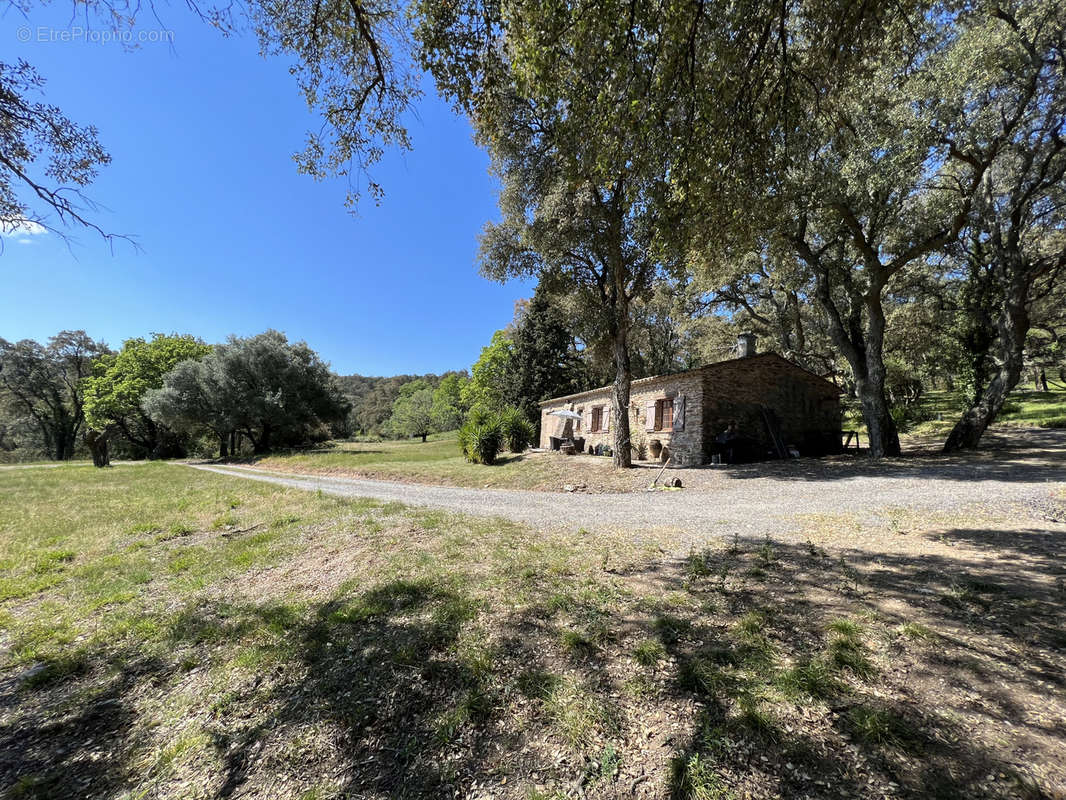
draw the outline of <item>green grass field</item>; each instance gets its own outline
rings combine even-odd
[[[1012,392],[1003,411],[994,424],[1024,427],[1066,428],[1066,389],[1053,388],[1047,392],[1040,392],[1027,388],[1020,388]],[[915,416],[918,421],[904,426],[903,433],[923,437],[946,437],[966,407],[966,398],[961,393],[942,390],[933,390],[925,393],[919,401]],[[844,429],[849,430],[859,430],[865,440],[865,426],[857,403],[850,403],[845,406]]]
[[[518,799],[566,797],[579,786],[586,797],[766,798],[863,796],[1038,797],[1057,739],[1030,737],[1020,716],[1061,712],[1019,652],[1049,653],[1062,603],[1026,565],[988,549],[944,544],[942,532],[924,533],[920,520],[897,514],[891,530],[866,535],[926,537],[921,556],[861,559],[817,545],[736,544],[711,538],[707,549],[676,558],[680,532],[550,532],[503,522],[290,490],[164,463],[97,469],[77,466],[0,472],[0,794],[4,798],[292,798],[493,796]],[[974,692],[992,709],[986,721],[969,717]],[[1017,723],[1009,741],[999,735],[1002,718]],[[995,675],[995,694],[983,692],[986,675]]]
[[[255,466],[279,471],[339,474],[386,480],[402,480],[458,486],[558,490],[566,483],[583,483],[590,480],[605,488],[630,488],[632,480],[613,474],[609,459],[604,458],[595,463],[583,460],[578,464],[557,454],[521,454],[501,453],[496,464],[489,466],[469,463],[459,454],[456,432],[433,435],[427,443],[416,440],[372,442],[336,442],[325,448],[272,455],[254,461]]]

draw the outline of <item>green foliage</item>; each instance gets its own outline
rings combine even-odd
[[[86,423],[99,431],[116,431],[149,458],[183,453],[184,449],[169,430],[155,422],[142,410],[141,403],[148,391],[162,387],[164,376],[182,361],[199,359],[211,352],[211,347],[193,336],[155,334],[150,341],[139,338],[127,340],[118,353],[101,357],[94,365],[93,374],[84,381]]]
[[[442,379],[433,393],[432,408],[433,420],[437,430],[444,431],[454,430],[460,427],[467,408],[462,399],[462,391],[469,381],[465,374],[457,373],[451,373]]]
[[[504,405],[504,390],[513,359],[513,343],[505,331],[495,331],[489,345],[482,349],[478,360],[471,369],[471,377],[467,383],[460,388],[461,404],[469,408],[479,405],[484,407],[498,409]]]
[[[459,431],[458,442],[460,450],[466,459],[472,463],[489,465],[494,464],[498,455],[504,444],[503,424],[500,414],[482,405],[476,405],[469,412],[467,418]]]
[[[412,382],[413,389],[401,388],[400,394],[394,402],[392,414],[389,421],[389,428],[395,434],[406,437],[420,436],[425,441],[426,437],[437,430],[434,423],[433,406],[433,391],[423,382]]]
[[[104,343],[94,341],[83,331],[62,331],[43,345],[31,340],[12,343],[0,338],[0,412],[22,423],[11,426],[12,430],[23,435],[11,443],[58,460],[66,460],[73,457],[84,422],[84,394],[83,381],[91,372],[94,361],[109,352]]]
[[[266,453],[274,447],[298,444],[316,438],[329,436],[329,422],[343,418],[349,409],[325,363],[303,342],[290,344],[284,335],[275,330],[247,338],[232,337],[199,361],[184,361],[164,377],[164,386],[146,393],[143,405],[151,418],[180,431],[196,432],[207,428],[223,441],[231,431],[239,431],[251,440],[256,453]]]
[[[536,430],[532,423],[516,408],[509,407],[500,412],[500,425],[502,435],[507,444],[509,450],[513,453],[523,453],[533,442],[536,435]]]

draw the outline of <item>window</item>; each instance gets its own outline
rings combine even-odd
[[[664,398],[656,401],[655,408],[655,424],[654,429],[657,431],[672,431],[673,417],[673,398]]]
[[[603,406],[597,406],[592,408],[591,423],[589,430],[591,432],[600,432],[602,428]]]
[[[574,419],[574,430],[577,434],[581,432],[581,428],[582,418]],[[575,410],[579,415],[583,415],[584,408],[579,408]]]

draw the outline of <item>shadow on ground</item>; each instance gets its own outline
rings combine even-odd
[[[963,528],[939,534],[969,547],[956,558],[825,551],[813,545],[751,544],[613,571],[563,570],[532,561],[520,569],[491,576],[491,593],[460,572],[346,585],[324,601],[285,604],[201,599],[164,618],[162,656],[143,657],[134,643],[120,643],[88,654],[83,672],[58,669],[4,688],[0,744],[4,797],[104,798],[142,790],[147,796],[272,797],[629,796],[691,798],[771,797],[1062,798],[1066,736],[1064,537],[1033,528],[1010,534]],[[162,753],[140,710],[150,698],[197,686],[217,648],[239,645],[238,658],[214,665],[234,677],[184,698],[174,729],[196,728]]]

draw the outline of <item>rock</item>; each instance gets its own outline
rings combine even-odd
[[[566,492],[574,492],[575,490],[575,486],[570,484],[566,484],[568,485],[564,485],[563,490]]]

